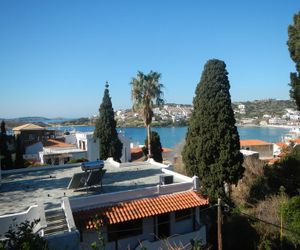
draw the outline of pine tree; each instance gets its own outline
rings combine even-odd
[[[111,99],[109,95],[108,83],[106,83],[105,88],[103,99],[99,109],[99,117],[96,122],[94,134],[94,138],[95,137],[100,139],[99,145],[100,143],[99,148],[100,152],[99,153],[100,159],[106,160],[109,157],[113,157],[114,160],[119,162],[122,155],[122,149],[123,145],[119,139],[116,129],[116,122],[114,118],[114,111],[112,105]]]
[[[162,154],[162,150],[163,152],[162,146],[160,141],[160,137],[158,133],[154,131],[151,131],[151,137],[150,135],[151,140],[150,144],[152,152],[152,158],[157,162],[161,162],[163,161]],[[146,155],[148,155],[148,146],[147,146],[143,148],[143,153]],[[145,140],[145,145],[148,145],[148,135]]]
[[[236,184],[242,176],[244,169],[242,165],[243,159],[240,149],[240,145],[239,136],[235,122],[234,114],[231,105],[231,99],[229,91],[230,86],[227,74],[225,62],[214,59],[208,61],[205,66],[199,83],[196,88],[194,100],[193,101],[194,109],[191,116],[186,137],[186,143],[183,150],[182,155],[188,174],[194,174],[199,176],[205,192],[208,194],[210,199],[214,201],[219,197],[225,197],[224,183]]]
[[[4,121],[2,121],[1,124],[0,142],[0,146],[1,166],[2,169],[8,169],[12,168],[12,162],[11,153],[8,149],[8,144],[6,130]]]
[[[290,84],[291,88],[290,92],[290,96],[295,100],[298,110],[300,110],[300,12],[294,16],[294,24],[289,26],[288,29],[288,36],[289,38],[287,43],[291,58],[295,62],[296,66],[296,72],[290,73],[290,80],[291,80]]]

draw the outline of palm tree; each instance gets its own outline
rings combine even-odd
[[[144,124],[147,129],[148,145],[148,158],[151,158],[151,146],[150,144],[151,140],[150,135],[151,137],[151,130],[150,126],[152,121],[153,113],[153,109],[154,105],[159,106],[164,104],[162,88],[165,87],[160,82],[161,74],[157,72],[150,71],[150,73],[146,75],[142,72],[138,71],[137,75],[130,83],[132,88],[131,91],[131,95],[133,102],[133,111],[138,112],[142,116]]]

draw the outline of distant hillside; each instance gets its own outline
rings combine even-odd
[[[238,106],[242,103],[245,107],[244,113],[235,112],[235,116],[237,120],[245,118],[252,118],[256,117],[261,118],[265,115],[276,116],[281,116],[286,113],[285,110],[287,108],[296,110],[296,106],[294,102],[290,100],[284,100],[267,99],[263,100],[247,101],[237,102],[233,102],[232,106],[234,110],[239,110]],[[85,117],[75,119],[65,118],[58,118],[52,119],[41,117],[35,116],[37,117],[23,117],[11,119],[5,119],[7,129],[8,128],[13,128],[13,127],[28,123],[33,123],[38,124],[42,126],[55,125],[93,125],[95,120]],[[124,109],[123,112],[131,115],[126,116],[125,120],[121,121],[119,119],[119,126],[143,126],[143,122],[132,116],[133,112],[129,109]],[[174,126],[174,123],[170,121],[160,121],[157,118],[155,122],[154,120],[152,126]],[[190,107],[193,105],[186,104],[166,103],[170,107],[175,107],[178,105],[182,107]],[[186,123],[179,123],[178,126],[182,126],[187,124],[187,120]],[[0,118],[0,121],[4,119]]]
[[[280,100],[270,99],[266,99],[264,100],[260,100],[241,102],[234,102],[232,105],[234,110],[238,110],[238,105],[242,104],[245,105],[245,114],[235,114],[236,118],[246,117],[248,118],[252,118],[256,117],[260,118],[264,115],[279,116],[281,116],[286,113],[284,109],[295,109],[296,111],[296,106],[294,102],[290,100]]]
[[[19,117],[21,118],[3,119],[0,118],[1,121],[4,120],[7,128],[11,128],[25,124],[30,123],[36,124],[40,126],[47,126],[49,119],[44,117]]]

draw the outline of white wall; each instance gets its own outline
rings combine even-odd
[[[10,226],[15,226],[13,225],[19,224],[24,221],[27,220],[31,222],[35,220],[40,218],[39,209],[37,205],[33,205],[26,211],[25,212],[12,214],[0,216],[0,239],[3,238],[4,238],[4,234],[8,231]]]
[[[79,141],[85,142],[87,153],[87,159],[90,161],[95,161],[100,158],[99,155],[99,138],[95,139],[92,132],[79,132],[75,134],[76,138],[76,144],[79,149],[80,145]],[[121,161],[123,162],[127,162],[131,160],[130,140],[121,133],[117,133],[120,140],[123,144],[122,154]]]
[[[118,136],[123,145],[122,152],[121,162],[129,162],[131,159],[131,146],[130,148],[131,140],[130,142],[129,138],[125,137],[124,134],[120,133],[118,133]]]
[[[77,143],[76,136],[72,134],[68,135],[64,135],[65,141],[66,143],[70,144],[77,145]]]

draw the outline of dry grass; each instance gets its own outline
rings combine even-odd
[[[261,160],[249,157],[244,159],[244,164],[245,170],[243,178],[239,181],[237,186],[232,186],[231,198],[238,204],[246,204],[252,206],[252,204],[247,203],[247,199],[249,196],[250,189],[255,180],[259,177],[265,176],[264,175],[264,169],[263,171],[264,164]]]
[[[175,171],[182,174],[187,175],[185,166],[182,160],[182,156],[181,155],[183,148],[185,144],[185,140],[183,140],[174,147],[175,156],[173,161],[174,171]]]

